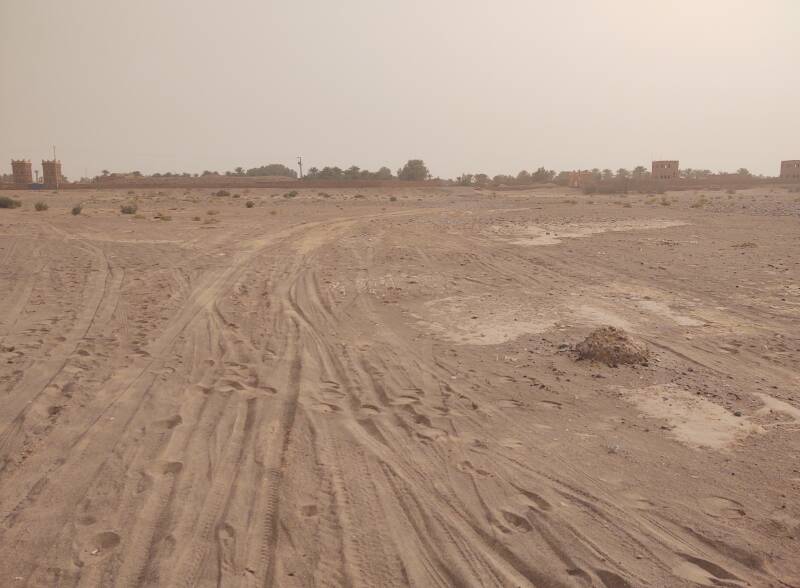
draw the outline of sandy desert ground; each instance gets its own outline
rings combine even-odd
[[[776,189],[592,197],[562,189],[494,193],[466,188],[301,191],[294,199],[269,189],[222,197],[203,190],[18,193],[24,207],[0,212],[0,586],[528,586],[551,587],[800,586],[800,194]],[[648,364],[614,367],[577,360],[571,347],[601,325],[618,326],[651,347]],[[138,215],[121,215],[120,205],[137,198]],[[33,211],[36,200],[49,202],[49,211]],[[69,214],[77,201],[85,203],[81,216]]]

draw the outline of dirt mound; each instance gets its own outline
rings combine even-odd
[[[609,326],[605,326],[595,330],[583,341],[575,346],[579,359],[587,359],[604,363],[612,367],[622,364],[642,364],[647,363],[650,353],[646,346],[633,341],[624,330]]]

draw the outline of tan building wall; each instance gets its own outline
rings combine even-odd
[[[674,180],[679,179],[679,161],[675,160],[663,160],[659,161],[653,161],[652,164],[651,173],[652,179],[659,180]]]
[[[800,180],[800,160],[787,160],[781,162],[781,170],[780,175],[781,179],[785,179]]]
[[[28,160],[12,160],[12,175],[14,184],[21,185],[29,185],[33,183],[32,168],[32,163]]]
[[[49,188],[56,188],[59,184],[63,183],[63,177],[61,171],[61,162],[57,160],[42,160],[43,179],[44,185]]]
[[[569,173],[569,179],[568,183],[569,187],[577,188],[581,188],[594,182],[594,177],[592,173],[588,171],[574,171]]]

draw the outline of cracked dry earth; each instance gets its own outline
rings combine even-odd
[[[33,196],[19,192],[23,208],[0,211],[0,586],[596,586],[610,588],[653,586],[800,586],[800,206],[795,195],[778,189],[743,192],[695,208],[696,193],[671,193],[665,206],[641,196],[591,198],[556,189],[493,194],[461,189],[336,191],[327,196],[305,189],[293,200],[276,191],[254,190],[242,198],[219,198],[201,190],[138,194],[139,216],[119,215],[119,204],[134,197],[118,191],[48,193],[49,211],[33,212]],[[653,352],[647,365],[610,367],[577,360],[570,347],[603,324],[623,328]],[[73,218],[68,209],[81,200],[84,214]]]

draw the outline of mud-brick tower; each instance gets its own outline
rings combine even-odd
[[[61,172],[61,162],[58,160],[43,160],[42,163],[43,177],[43,181],[46,188],[56,189],[59,185],[63,183],[63,178]]]
[[[17,185],[29,185],[33,183],[32,168],[31,160],[11,160],[13,181]]]

